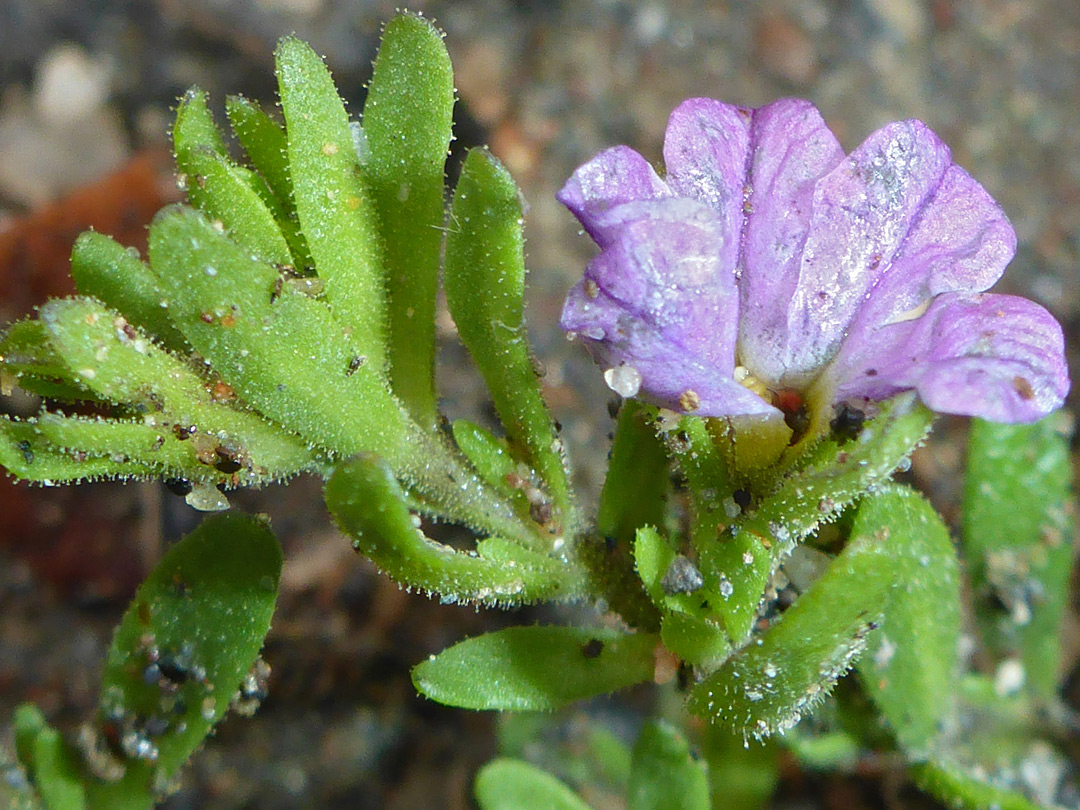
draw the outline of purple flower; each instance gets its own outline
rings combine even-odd
[[[1006,216],[982,186],[951,161],[949,149],[920,121],[887,124],[847,157],[812,103],[787,98],[755,110],[701,98],[684,101],[669,119],[663,152],[667,175],[662,179],[644,158],[625,146],[609,148],[578,169],[558,195],[601,249],[565,301],[561,327],[586,342],[614,391],[703,416],[778,415],[806,402],[813,407],[880,400],[911,389],[933,410],[1009,422],[1035,421],[1061,405],[1069,386],[1061,327],[1045,309],[1023,298],[984,293],[998,280],[1015,251],[1016,236]]]

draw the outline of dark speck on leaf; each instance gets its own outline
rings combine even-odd
[[[587,659],[593,659],[599,656],[603,650],[604,644],[601,640],[594,638],[583,644],[581,649],[583,656]]]

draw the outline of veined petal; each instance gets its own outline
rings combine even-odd
[[[640,154],[626,146],[617,146],[603,151],[587,163],[578,168],[556,196],[579,220],[592,238],[603,248],[609,241],[610,227],[604,227],[603,218],[612,208],[629,202],[670,197],[671,193],[650,164]]]
[[[999,422],[1029,422],[1041,418],[1062,405],[1070,384],[1064,354],[1064,339],[1060,324],[1042,307],[1026,299],[1009,295],[946,293],[935,298],[924,315],[916,319],[849,334],[828,373],[834,384],[836,401],[852,398],[883,399],[903,390],[914,389],[929,407],[938,412],[977,416]]]
[[[811,219],[814,183],[844,160],[844,151],[816,108],[808,100],[782,99],[753,112],[750,138],[752,154],[739,273],[741,315],[739,335],[740,359],[758,377],[780,381],[786,371],[785,358],[791,354],[788,338],[788,309],[780,303],[792,300],[799,281],[799,268]]]
[[[771,411],[771,407],[733,380],[738,301],[733,265],[723,263],[725,238],[716,212],[692,199],[667,199],[625,204],[611,209],[598,219],[614,236],[605,249],[587,266],[585,277],[569,294],[561,320],[562,327],[585,340],[594,356],[609,369],[624,365],[640,373],[640,394],[654,402],[682,409],[705,413],[705,409],[736,407],[741,414]],[[688,409],[685,402],[699,403]]]
[[[937,190],[927,202],[896,257],[885,269],[854,319],[850,332],[906,319],[928,305],[935,296],[948,292],[981,292],[987,290],[1001,277],[1016,248],[1016,235],[1005,214],[985,189],[962,168],[954,164],[946,172]]]
[[[871,135],[862,145],[815,186],[811,224],[800,261],[798,282],[789,305],[786,341],[779,354],[789,379],[797,383],[829,360],[865,298],[899,253],[908,235],[939,186],[951,162],[948,148],[920,121],[906,121],[889,124]]]

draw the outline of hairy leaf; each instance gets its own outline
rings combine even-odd
[[[871,636],[866,653],[859,661],[858,669],[865,688],[878,706],[901,746],[913,757],[922,758],[934,747],[943,726],[955,708],[955,683],[959,670],[958,647],[961,625],[959,563],[946,526],[927,501],[910,488],[889,485],[868,496],[859,504],[854,531],[861,535],[884,537],[890,562],[902,586],[892,590],[880,630]]]
[[[89,808],[148,808],[225,713],[257,656],[270,625],[282,563],[281,549],[270,530],[258,521],[243,516],[225,515],[206,520],[197,530],[172,547],[138,591],[118,629],[106,663],[98,716],[86,736],[104,746],[105,725],[119,729],[122,775],[117,781],[88,780],[86,784]]]
[[[423,17],[404,14],[395,18],[385,27],[364,107],[363,126],[369,148],[366,173],[381,226],[388,293],[390,375],[394,391],[422,427],[434,427],[438,418],[434,381],[435,347],[435,306],[443,230],[444,167],[450,141],[454,97],[453,70],[439,31]]]
[[[412,674],[413,682],[418,691],[435,701],[463,708],[519,711],[554,710],[575,701],[608,693],[652,679],[654,667],[653,651],[657,641],[656,634],[628,634],[603,628],[532,626],[508,628],[459,642],[415,667]]]
[[[280,40],[276,53],[280,98],[286,124],[290,178],[297,215],[319,277],[326,282],[326,298],[337,317],[353,331],[353,339],[374,369],[384,370],[386,347],[386,299],[376,212],[360,174],[346,111],[327,68],[310,46],[292,36]]]
[[[577,573],[561,560],[540,554],[499,538],[487,538],[479,543],[476,554],[462,552],[428,539],[418,527],[405,502],[405,495],[386,463],[369,454],[359,456],[339,466],[327,484],[325,495],[328,507],[343,531],[354,539],[354,547],[369,557],[385,572],[400,583],[440,595],[445,600],[496,605],[519,604],[578,595],[581,585]]]
[[[507,170],[488,151],[476,149],[467,157],[453,198],[445,256],[445,283],[448,306],[464,342],[485,380],[512,447],[538,472],[550,492],[556,511],[555,520],[570,532],[574,523],[561,442],[543,399],[530,354],[523,319],[524,262],[521,201],[517,187]]]
[[[971,427],[963,516],[963,537],[973,585],[979,600],[977,614],[987,643],[996,656],[1016,656],[1022,664],[1029,689],[1047,699],[1056,693],[1061,654],[1061,631],[1073,555],[1071,471],[1065,413],[1058,413],[1032,425],[1006,425],[974,420]]]

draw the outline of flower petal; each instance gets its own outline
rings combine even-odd
[[[845,157],[843,149],[825,123],[819,111],[808,100],[782,99],[753,112],[751,135],[752,160],[749,175],[750,195],[748,199],[740,262],[740,359],[756,377],[779,380],[784,376],[788,355],[788,311],[777,303],[792,300],[799,280],[799,267],[811,219],[814,182],[836,167]]]
[[[672,199],[624,204],[611,209],[597,220],[613,237],[606,247],[587,267],[584,279],[571,291],[562,314],[561,327],[584,339],[595,357],[609,369],[625,365],[639,372],[641,396],[659,404],[704,415],[771,412],[773,408],[733,380],[738,301],[733,265],[724,265],[724,235],[714,210],[691,199]]]
[[[926,307],[934,296],[947,292],[981,292],[988,289],[1001,277],[1016,248],[1016,235],[1005,214],[985,189],[959,166],[952,164],[946,172],[938,189],[927,202],[919,219],[913,226],[895,259],[884,271],[851,325],[851,332],[908,319],[910,314]]]
[[[587,163],[578,168],[555,197],[576,216],[593,239],[603,248],[610,240],[609,233],[600,220],[611,208],[628,202],[656,199],[670,196],[670,191],[649,163],[640,154],[626,146],[617,146],[603,151]]]
[[[913,388],[928,406],[937,412],[977,416],[999,422],[1032,422],[1061,406],[1070,386],[1061,327],[1048,311],[1027,299],[1006,295],[946,293],[937,297],[921,317],[850,335],[828,373],[836,385],[835,399],[863,398],[876,401]]]
[[[906,121],[890,124],[871,135],[857,150],[815,185],[812,219],[800,262],[798,282],[789,303],[786,341],[778,350],[790,381],[797,383],[829,360],[866,296],[902,248],[904,241],[938,188],[951,162],[948,148],[920,121]]]

